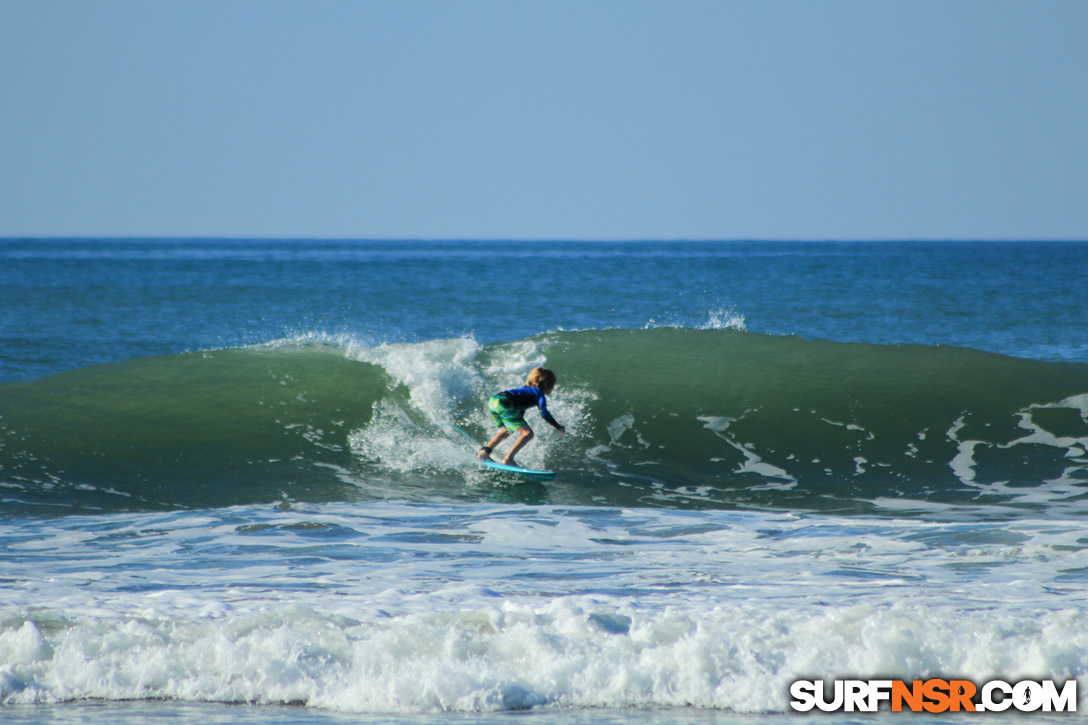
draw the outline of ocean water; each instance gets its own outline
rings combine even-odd
[[[1078,680],[1083,695],[1088,678],[1088,243],[638,243],[354,242],[243,240],[0,240],[0,598],[0,720],[6,723],[639,723],[953,722],[965,716],[792,712],[788,686],[797,679]],[[482,469],[452,424],[483,440],[491,429],[482,401],[544,364],[560,377],[548,406],[569,431],[562,436],[529,413],[537,437],[518,460],[558,472],[549,484],[519,481]]]

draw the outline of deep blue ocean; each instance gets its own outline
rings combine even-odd
[[[384,723],[795,723],[788,688],[797,679],[964,677],[973,680],[1088,680],[1088,243],[444,242],[261,240],[0,240],[0,718],[3,722]],[[491,393],[519,385],[538,364],[553,368],[560,380],[547,405],[569,433],[562,437],[529,412],[536,435],[519,462],[557,472],[552,483],[518,481],[481,468],[452,424],[483,441],[492,430],[484,402]],[[956,717],[839,713],[821,721],[960,721]]]

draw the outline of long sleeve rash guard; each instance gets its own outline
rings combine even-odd
[[[546,406],[546,397],[538,387],[523,387],[504,391],[502,394],[510,400],[510,404],[521,412],[535,406],[538,407],[544,420],[553,425],[558,425]]]

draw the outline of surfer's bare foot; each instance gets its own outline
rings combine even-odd
[[[492,460],[490,455],[491,449],[486,446],[482,446],[477,455],[478,458],[482,460]]]
[[[518,465],[512,456],[503,460],[503,464],[509,466],[518,467]]]

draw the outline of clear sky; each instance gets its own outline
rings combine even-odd
[[[137,236],[494,239],[1088,239],[1088,3],[1084,0],[657,1],[368,2],[245,0],[0,0],[0,236]]]

